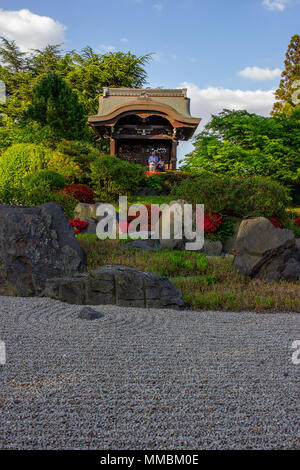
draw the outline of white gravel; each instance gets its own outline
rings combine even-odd
[[[64,304],[50,299],[0,297],[0,339],[6,342],[7,363],[0,366],[1,387],[0,392],[0,449],[286,449],[299,449],[299,376],[300,366],[292,365],[292,342],[300,338],[299,315],[290,313],[270,314],[149,310],[102,306],[92,308],[105,313],[104,317],[93,321],[77,319],[81,306]]]

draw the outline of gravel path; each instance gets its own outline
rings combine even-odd
[[[0,366],[0,448],[5,449],[252,449],[299,449],[299,367],[291,363],[291,343],[300,338],[299,317],[295,314],[268,314],[213,312],[183,312],[121,308],[113,306],[98,306],[97,310],[105,313],[104,318],[92,321],[77,319],[81,307],[68,305],[49,299],[0,297],[0,339],[6,341],[7,363]]]

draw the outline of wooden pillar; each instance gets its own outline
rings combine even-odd
[[[172,141],[171,148],[171,154],[170,169],[175,170],[176,170],[177,156],[177,141]]]
[[[110,137],[110,154],[111,156],[115,156],[116,154],[116,142],[114,138]]]

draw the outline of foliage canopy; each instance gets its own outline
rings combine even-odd
[[[291,40],[286,53],[286,57],[284,63],[285,69],[282,71],[280,84],[275,94],[276,100],[273,107],[273,112],[282,112],[290,115],[297,106],[293,99],[293,94],[295,91],[295,86],[297,85],[297,91],[300,87],[300,83],[296,84],[297,81],[300,81],[300,36],[296,34],[291,38]],[[298,95],[300,97],[299,92]]]
[[[185,158],[182,168],[188,171],[196,172],[207,171],[216,174],[225,174],[242,177],[256,175],[269,176],[273,179],[284,182],[293,182],[300,181],[300,109],[296,109],[290,116],[279,114],[272,117],[265,117],[243,111],[224,110],[217,115],[213,115],[211,121],[206,125],[204,130],[195,137],[194,150]]]

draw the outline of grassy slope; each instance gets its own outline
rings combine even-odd
[[[232,259],[214,258],[207,259],[203,254],[190,252],[165,250],[157,252],[139,252],[131,250],[122,250],[122,243],[117,240],[100,241],[95,235],[79,235],[78,240],[87,257],[89,269],[109,264],[116,264],[129,266],[142,270],[155,272],[172,280],[182,292],[187,307],[194,310],[223,310],[238,311],[245,310],[268,311],[291,311],[300,312],[300,283],[283,281],[277,282],[269,282],[242,277],[232,268]]]

